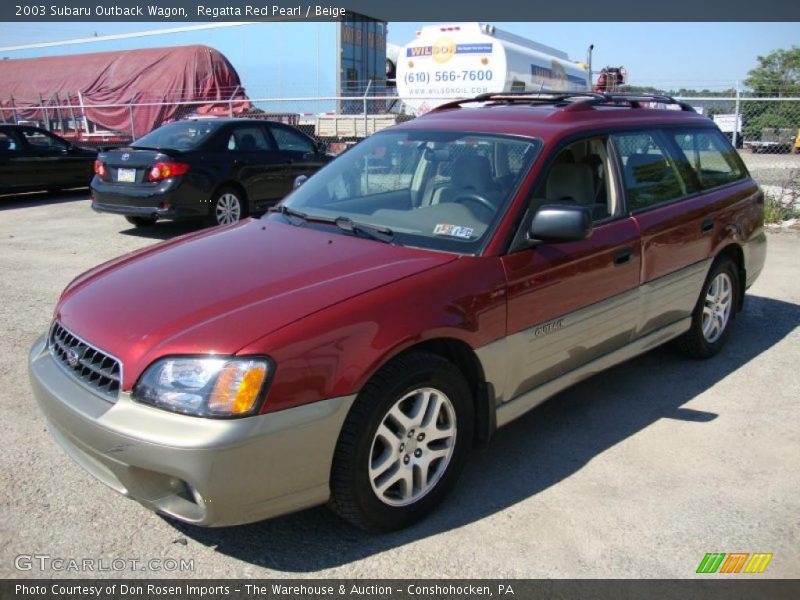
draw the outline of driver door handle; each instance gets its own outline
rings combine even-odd
[[[630,247],[626,247],[619,250],[615,253],[613,261],[615,266],[619,266],[628,263],[633,253],[633,249]]]

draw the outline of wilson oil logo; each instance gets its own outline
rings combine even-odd
[[[752,574],[763,573],[773,557],[773,553],[706,553],[697,568],[696,573],[707,574]]]

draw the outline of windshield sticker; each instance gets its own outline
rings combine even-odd
[[[448,224],[437,224],[433,231],[433,235],[443,235],[467,239],[472,237],[474,231],[473,228]]]

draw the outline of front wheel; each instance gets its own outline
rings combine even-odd
[[[708,358],[717,354],[721,349],[730,335],[736,313],[741,283],[736,265],[730,259],[722,259],[712,266],[692,316],[691,328],[677,340],[679,349],[692,358]]]
[[[335,452],[331,475],[331,506],[335,512],[360,528],[370,531],[388,531],[405,527],[423,518],[440,503],[455,481],[471,447],[474,411],[471,391],[458,368],[440,356],[426,353],[414,353],[399,357],[381,369],[360,393],[343,427]]]

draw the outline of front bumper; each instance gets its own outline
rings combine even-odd
[[[128,393],[121,392],[116,403],[112,403],[84,388],[54,361],[42,336],[32,347],[29,357],[30,378],[37,401],[57,442],[82,467],[105,484],[151,509],[189,523],[205,526],[223,526],[253,522],[326,502],[329,496],[329,473],[337,438],[354,396],[340,397],[278,412],[239,419],[222,420],[182,416],[134,402]]]

